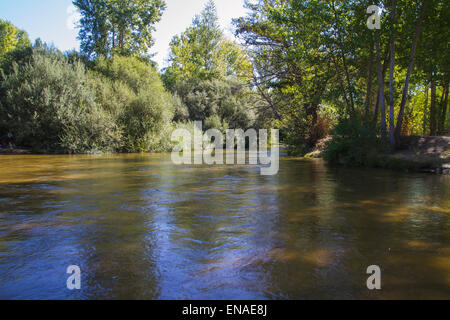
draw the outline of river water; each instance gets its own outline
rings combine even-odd
[[[328,167],[323,161],[288,158],[281,158],[279,175],[261,177],[259,168],[254,166],[175,166],[167,153],[152,155],[69,156],[2,156],[0,183],[0,298],[5,299],[395,299],[450,299],[450,176],[402,173],[393,171]],[[366,285],[366,268],[377,264],[381,269],[382,290],[369,291]],[[68,290],[66,268],[75,264],[81,268],[81,290]]]

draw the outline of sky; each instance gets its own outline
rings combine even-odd
[[[48,43],[52,43],[58,48],[63,51],[74,49],[79,50],[79,42],[77,38],[78,30],[74,27],[74,23],[77,19],[77,13],[72,4],[72,0],[0,0],[0,19],[8,20],[21,29],[27,31],[32,41],[39,38]],[[165,65],[165,61],[168,55],[169,43],[173,36],[182,32],[191,24],[193,17],[201,11],[208,0],[166,0],[167,7],[160,22],[156,26],[156,30],[154,34],[155,44],[151,49],[151,53],[156,53],[154,59],[162,69]],[[244,0],[215,0],[221,26],[229,37],[233,37],[232,32],[231,19],[246,15],[246,10],[243,6]]]

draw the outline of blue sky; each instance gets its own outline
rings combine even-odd
[[[78,31],[72,28],[71,20],[76,19],[72,5],[72,0],[0,0],[0,18],[11,22],[20,28],[26,30],[33,41],[39,37],[45,42],[52,43],[62,51],[73,49],[79,49],[79,44],[76,39]],[[191,24],[193,17],[201,11],[207,0],[166,0],[167,8],[163,15],[162,20],[156,26],[157,30],[154,35],[156,42],[151,51],[157,54],[155,58],[161,68],[164,66],[164,62],[167,57],[169,43],[173,36],[182,32]],[[232,38],[231,29],[231,19],[245,15],[246,10],[243,7],[244,0],[215,0],[221,25],[228,35]]]

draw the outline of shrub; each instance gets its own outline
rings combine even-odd
[[[376,163],[378,155],[382,150],[382,146],[378,137],[376,125],[370,122],[365,122],[358,116],[351,117],[342,117],[332,132],[332,138],[328,143],[325,149],[324,158],[331,163],[335,163],[359,166],[372,166]]]
[[[89,81],[84,65],[79,62],[71,64],[56,50],[45,47],[34,48],[30,62],[19,65],[15,64],[11,73],[7,75],[1,85],[2,97],[1,111],[2,115],[2,127],[7,128],[14,133],[18,142],[38,152],[49,152],[82,153],[97,151],[114,151],[119,144],[120,138],[119,131],[112,118],[95,102],[95,96]]]
[[[174,84],[173,89],[174,94],[181,97],[183,104],[187,107],[188,119],[192,121],[204,121],[209,118],[219,116],[221,121],[229,124],[231,128],[240,128],[245,129],[253,126],[255,119],[255,115],[251,112],[254,101],[254,93],[249,90],[246,85],[236,80],[203,80],[194,79],[187,81],[179,81]],[[182,109],[183,117],[176,116],[176,121],[183,121],[187,120],[184,115],[185,109]]]
[[[229,127],[229,126],[226,122],[221,120],[221,119],[217,114],[206,119],[205,121],[203,130],[206,131],[210,129],[216,129],[220,131],[224,134],[226,133],[226,131]]]
[[[131,152],[164,151],[168,151],[170,147],[167,142],[170,138],[169,130],[171,121],[174,117],[175,106],[180,103],[166,91],[155,68],[145,61],[134,57],[126,57],[116,56],[111,59],[100,58],[93,69],[97,73],[96,77],[103,77],[97,85],[97,98],[101,105],[115,116],[118,124],[122,130],[122,151]]]
[[[320,140],[328,136],[328,121],[319,117],[314,125],[312,120],[312,116],[306,114],[304,110],[300,110],[291,117],[287,116],[283,120],[282,140],[290,146],[289,153],[292,155],[304,155],[312,151]]]
[[[181,98],[178,94],[174,94],[173,97],[174,110],[174,114],[173,121],[176,122],[184,122],[189,120],[189,111],[187,107],[183,102]]]

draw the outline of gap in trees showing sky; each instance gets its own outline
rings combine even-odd
[[[48,43],[52,43],[58,48],[63,51],[79,49],[79,42],[76,38],[78,31],[74,25],[78,18],[76,10],[72,4],[72,0],[18,0],[10,1],[0,0],[0,19],[8,20],[18,27],[27,31],[32,41],[39,38]],[[154,35],[155,43],[150,52],[156,54],[154,58],[160,68],[164,67],[172,37],[182,32],[191,24],[193,17],[201,11],[208,0],[166,0],[167,7],[160,22],[156,26],[156,31]],[[246,10],[243,6],[244,0],[215,0],[220,23],[229,38],[233,38],[231,19],[246,15]]]

